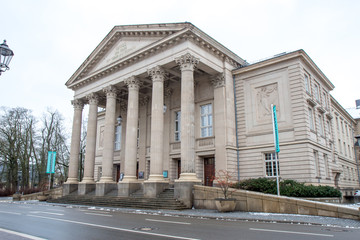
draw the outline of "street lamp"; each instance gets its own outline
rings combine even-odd
[[[14,55],[13,51],[10,49],[6,43],[6,40],[3,40],[5,41],[1,44],[0,45],[0,76],[2,72],[4,72],[9,69],[9,66],[8,66],[11,60]]]

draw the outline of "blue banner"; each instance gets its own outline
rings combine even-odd
[[[46,173],[55,173],[55,169],[56,157],[56,152],[54,151],[49,151],[48,153],[48,157],[47,166]]]
[[[276,111],[276,107],[274,104],[273,109],[274,125],[275,142],[276,151],[277,153],[280,152],[279,143],[279,138],[278,129],[277,118]]]

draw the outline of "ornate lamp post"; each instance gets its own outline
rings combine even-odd
[[[9,69],[9,66],[8,66],[11,60],[14,55],[13,51],[10,49],[6,43],[6,40],[3,40],[5,41],[1,44],[0,45],[0,76],[2,72],[4,72]]]

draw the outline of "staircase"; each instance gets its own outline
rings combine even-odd
[[[48,202],[54,203],[58,203],[80,205],[85,205],[107,207],[112,207],[142,209],[157,209],[180,210],[188,209],[184,204],[174,198],[174,189],[167,189],[160,193],[158,198],[147,198],[143,197],[142,191],[138,191],[134,193],[129,197],[105,196],[83,195],[78,195],[72,194],[56,199],[48,200]]]

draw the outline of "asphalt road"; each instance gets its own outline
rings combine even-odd
[[[35,204],[27,204],[12,202],[0,202],[0,239],[10,240],[29,239],[78,239],[124,239],[128,240],[137,239],[214,239],[218,240],[233,239],[265,240],[280,239],[309,239],[313,240],[320,239],[360,239],[360,229],[329,227],[310,225],[240,221],[231,221],[202,218],[195,218],[129,213],[118,211],[112,211],[108,209],[100,210],[89,208],[74,208],[70,206],[58,206]]]

